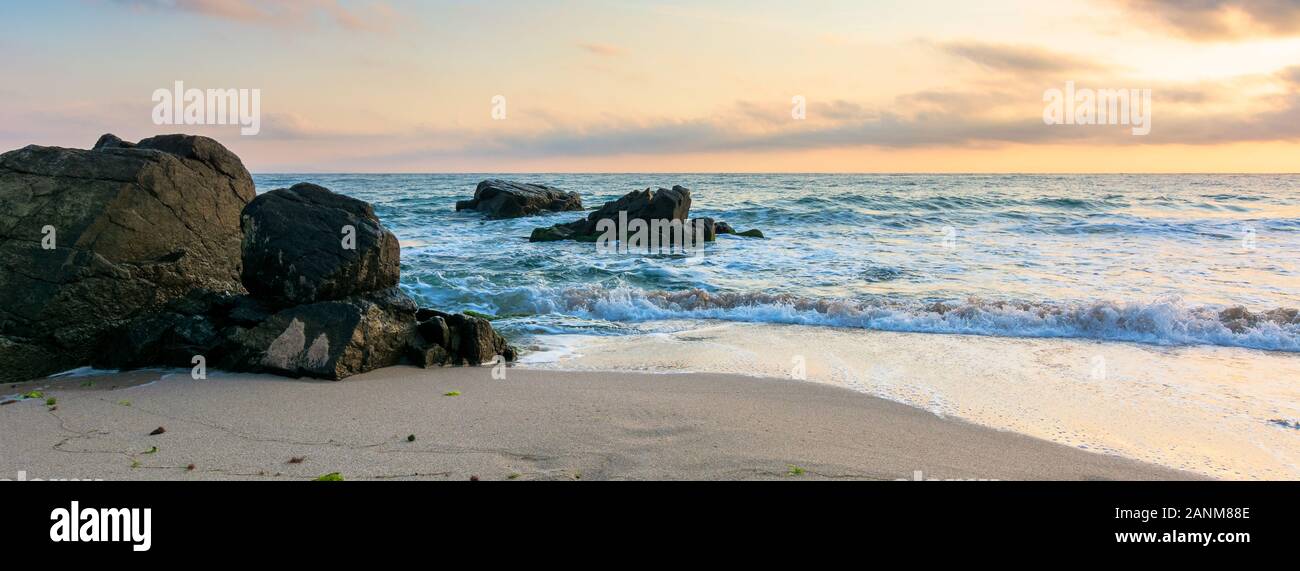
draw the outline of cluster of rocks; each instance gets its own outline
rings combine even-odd
[[[239,158],[210,138],[180,135],[156,137],[131,144],[106,134],[91,151],[33,146],[0,155],[0,306],[0,381],[21,381],[89,364],[102,367],[189,366],[200,356],[208,367],[335,379],[405,362],[426,366],[483,364],[499,357],[513,361],[516,352],[484,319],[420,308],[397,287],[400,269],[398,241],[379,221],[369,204],[308,183],[255,196],[252,180]]]
[[[548,212],[577,211],[583,210],[581,199],[577,193],[563,191],[553,187],[539,184],[527,184],[488,178],[478,184],[472,199],[456,202],[456,210],[474,210],[486,214],[489,219],[515,218]]]
[[[691,190],[680,185],[669,189],[660,188],[655,191],[649,188],[631,192],[616,200],[605,203],[602,207],[592,212],[585,218],[572,222],[534,229],[530,236],[530,242],[542,242],[566,240],[595,241],[600,233],[601,221],[607,220],[616,224],[639,220],[649,223],[653,221],[682,221],[687,229],[702,228],[705,242],[715,241],[717,234],[735,234],[747,237],[764,237],[757,229],[737,234],[729,224],[709,218],[690,219],[689,215],[691,204]]]
[[[594,241],[598,238],[598,226],[603,219],[619,223],[620,213],[625,213],[625,221],[642,220],[646,222],[680,220],[693,230],[698,223],[702,228],[705,241],[714,241],[719,234],[732,234],[743,237],[764,238],[762,232],[756,229],[738,232],[728,223],[707,218],[690,219],[691,191],[679,185],[670,189],[658,188],[633,191],[614,201],[608,202],[585,218],[572,222],[534,229],[529,241],[538,242],[567,240]],[[528,184],[497,179],[487,179],[478,184],[472,199],[457,201],[456,211],[472,210],[485,214],[488,219],[514,218],[546,213],[583,210],[581,197],[576,193],[541,184]]]
[[[132,143],[104,134],[91,150],[30,146],[0,156],[0,382],[22,381],[86,365],[102,367],[189,366],[200,356],[207,367],[337,379],[404,362],[425,366],[472,365],[516,358],[516,352],[483,318],[420,308],[399,289],[400,251],[396,237],[383,227],[369,204],[308,183],[257,195],[250,175],[237,156],[210,138],[169,134]],[[634,191],[574,222],[533,230],[531,241],[595,240],[602,220],[680,221],[702,229],[706,242],[734,231],[730,225],[708,218],[690,219],[690,189],[678,187]],[[478,184],[473,199],[457,202],[456,210],[475,210],[495,219],[584,209],[579,195],[548,186],[491,179]],[[763,237],[757,229],[737,235]]]

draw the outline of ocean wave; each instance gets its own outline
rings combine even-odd
[[[1300,312],[1283,308],[1257,312],[1241,307],[1192,306],[1175,297],[1145,302],[1115,302],[1111,301],[1063,302],[986,300],[976,298],[946,302],[886,299],[864,301],[807,298],[784,294],[713,292],[701,290],[673,291],[649,291],[626,287],[608,288],[595,286],[536,293],[542,296],[523,303],[516,297],[512,305],[524,305],[539,313],[560,312],[585,318],[622,322],[639,322],[678,319],[701,319],[859,328],[872,330],[1022,337],[1078,338],[1169,345],[1211,345],[1293,352],[1300,352]]]

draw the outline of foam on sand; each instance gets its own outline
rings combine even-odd
[[[835,385],[923,408],[941,416],[955,417],[1096,452],[1115,454],[1227,479],[1300,479],[1300,438],[1276,421],[1300,419],[1300,361],[1295,354],[1220,347],[1173,347],[1068,339],[1038,339],[868,331],[840,328],[706,322],[676,323],[678,332],[614,336],[559,336],[567,357],[534,366],[565,369],[727,373],[792,378],[801,362],[808,381]]]

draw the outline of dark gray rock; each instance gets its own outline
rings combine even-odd
[[[471,366],[494,362],[497,355],[514,362],[518,353],[484,319],[418,308],[398,287],[342,299],[300,305],[273,312],[252,297],[198,292],[169,304],[163,311],[137,318],[117,328],[99,347],[95,367],[127,369],[155,366],[190,367],[195,356],[203,356],[209,366],[232,371],[268,373],[297,377],[304,376],[336,380],[404,362],[423,367]]]
[[[448,353],[447,364],[471,366],[494,362],[498,355],[508,362],[517,360],[517,351],[501,336],[492,327],[488,320],[470,315],[445,313],[434,310],[421,310],[428,318],[421,322],[418,329],[423,340],[428,343],[440,346]]]
[[[137,319],[118,329],[114,335],[106,337],[92,361],[95,367],[107,369],[129,369],[153,366],[189,367],[195,355],[211,356],[213,348],[219,343],[219,333],[214,323],[206,315],[187,315],[179,313],[159,313]]]
[[[570,211],[583,211],[581,199],[577,193],[564,191],[546,185],[520,183],[495,179],[488,179],[479,183],[471,200],[457,201],[456,210],[476,210],[493,219],[513,218],[549,212]]]
[[[741,237],[756,238],[764,238],[763,233],[757,229],[753,229],[742,232],[735,231],[735,228],[728,223],[723,221],[717,221],[715,224],[715,234],[720,235],[727,234]]]
[[[135,317],[153,312],[196,289],[241,292],[239,213],[255,196],[252,180],[239,158],[215,141],[203,137],[172,135],[149,138],[133,146],[107,134],[90,150],[32,146],[0,155],[0,382],[25,380],[88,364],[106,334]],[[53,244],[42,243],[47,227],[53,230]]]
[[[702,227],[702,233],[705,242],[712,242],[716,240],[717,233],[716,224],[713,218],[704,217],[704,218],[691,219],[692,225],[691,229],[694,230],[697,225]]]
[[[246,304],[247,296],[203,290],[195,290],[184,297],[171,301],[160,311],[137,317],[116,328],[102,340],[91,362],[95,367],[109,369],[129,369],[153,366],[189,367],[195,354],[211,358],[222,341],[221,334],[223,327],[236,323],[227,317],[235,308]]]
[[[597,237],[600,220],[610,220],[617,224],[620,219],[620,213],[626,213],[626,221],[639,219],[649,222],[655,220],[688,220],[691,203],[690,189],[680,186],[675,186],[671,189],[660,188],[656,190],[647,189],[631,192],[616,200],[605,203],[602,207],[590,213],[585,219],[546,228],[536,228],[530,237],[530,241],[537,242],[564,240],[592,241]]]
[[[396,238],[380,224],[370,205],[312,185],[298,185],[254,198],[253,183],[237,157],[210,139],[182,136],[155,137],[133,145],[106,134],[92,151],[31,147],[0,155],[0,362],[0,378],[17,382],[90,363],[102,367],[192,366],[194,356],[203,355],[211,368],[337,379],[404,362],[430,366],[485,363],[499,354],[513,361],[516,353],[486,320],[421,309],[398,288],[399,252]],[[40,247],[45,224],[57,230],[53,249]],[[346,226],[354,229],[355,249],[344,248]]]
[[[443,346],[420,339],[413,339],[408,348],[408,358],[413,365],[425,368],[441,367],[455,364],[452,356]]]
[[[280,311],[253,328],[235,327],[227,332],[219,349],[217,363],[221,368],[337,380],[376,369],[399,364],[406,354],[408,346],[416,335],[415,303],[398,289],[393,288],[338,300],[324,301],[291,307]]]
[[[97,141],[91,150],[99,150],[109,148],[133,148],[137,145],[133,143],[127,142],[112,134],[103,134]]]
[[[369,203],[337,194],[317,185],[302,183],[289,188],[271,191],[257,197],[243,210],[243,267],[242,280],[250,295],[281,307],[322,301],[337,300],[363,293],[394,287],[398,282],[400,270],[398,239],[382,226]],[[354,230],[354,249],[344,247],[345,231],[348,227]]]
[[[446,347],[450,347],[452,342],[451,331],[446,321],[443,317],[435,315],[419,322],[418,330],[422,338],[431,343]]]
[[[559,224],[549,227],[536,228],[530,233],[529,242],[547,242],[568,240],[593,241],[598,237],[594,234],[582,234],[588,227],[585,220],[580,220],[575,222]]]
[[[406,362],[423,367],[454,365],[472,366],[493,362],[498,354],[508,361],[517,360],[517,352],[483,319],[416,308],[414,302],[396,288],[343,299],[302,305],[280,311],[254,328],[234,327],[226,331],[222,346],[213,351],[220,366],[234,370],[267,372],[292,376],[306,376],[337,380],[376,369]],[[428,318],[423,322],[417,321],[417,313]]]

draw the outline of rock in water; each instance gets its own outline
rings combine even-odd
[[[763,233],[757,229],[753,229],[742,232],[737,232],[734,227],[724,221],[716,221],[714,224],[714,235],[722,235],[726,234],[750,238],[764,238]],[[703,219],[707,221],[712,219]],[[712,237],[707,240],[711,241]]]
[[[690,189],[680,186],[675,186],[671,189],[665,189],[633,191],[614,201],[607,202],[599,209],[589,214],[586,219],[564,224],[558,224],[552,227],[535,229],[530,237],[530,241],[535,242],[566,240],[593,240],[597,237],[600,220],[611,220],[617,224],[620,219],[620,213],[625,212],[627,221],[639,219],[648,223],[655,220],[688,220],[691,203]],[[711,220],[707,223],[709,235],[713,232],[713,224]]]
[[[334,193],[317,185],[301,183],[290,188],[271,191],[257,197],[243,210],[243,284],[253,296],[283,307],[320,301],[338,300],[359,294],[391,288],[398,283],[400,268],[398,239],[381,225],[371,206],[366,202]]]
[[[239,158],[217,142],[204,137],[176,135],[154,137],[132,145],[106,134],[92,150],[31,146],[0,155],[0,302],[0,382],[22,381],[87,364],[106,333],[136,315],[153,311],[195,289],[241,292],[239,212],[255,197],[253,181]]]
[[[473,199],[456,202],[456,210],[476,210],[486,214],[490,218],[497,219],[521,217],[546,212],[579,211],[583,209],[581,199],[577,193],[563,191],[553,187],[537,184],[527,184],[495,179],[489,179],[478,183]]]
[[[592,228],[583,234],[594,234],[596,223],[602,219],[617,220],[620,212],[626,211],[628,220],[638,219],[647,220],[684,220],[688,218],[691,205],[691,191],[677,184],[671,189],[660,188],[656,190],[647,189],[640,191],[633,191],[614,201],[607,203],[586,218]]]

